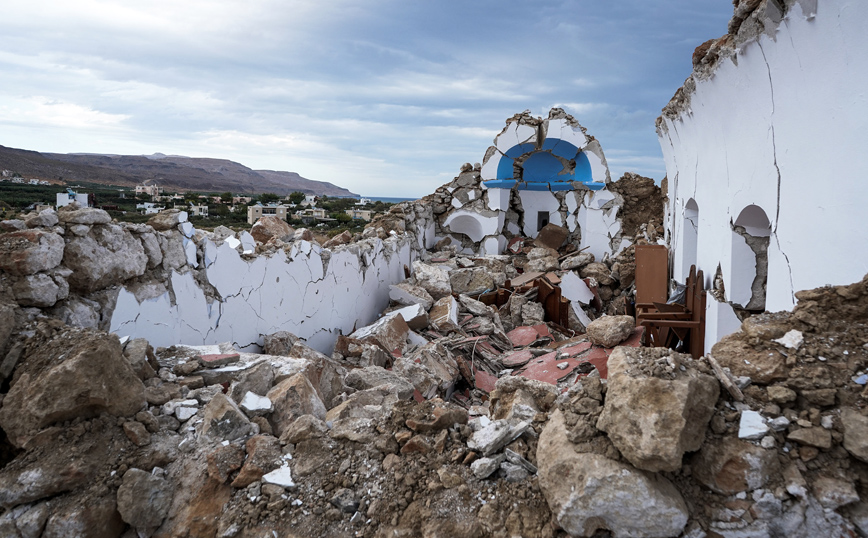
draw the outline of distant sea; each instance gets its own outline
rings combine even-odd
[[[417,198],[390,197],[382,197],[366,196],[362,197],[368,198],[374,202],[379,201],[386,203],[398,203],[406,201],[413,201],[419,199]]]

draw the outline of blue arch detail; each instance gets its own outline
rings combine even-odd
[[[516,144],[504,153],[498,164],[495,180],[485,182],[486,186],[492,188],[510,188],[518,182],[514,179],[514,159],[525,154],[532,153],[523,163],[523,181],[517,186],[521,190],[572,190],[571,182],[576,181],[584,184],[593,190],[598,190],[605,185],[594,182],[590,163],[585,153],[571,143],[558,138],[546,138],[539,150],[531,143]],[[575,159],[576,166],[573,174],[559,174],[564,169],[556,156],[569,160]]]

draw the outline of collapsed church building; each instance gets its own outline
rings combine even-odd
[[[656,121],[668,173],[661,185],[631,173],[613,182],[601,143],[560,108],[541,118],[524,112],[508,119],[479,165],[464,164],[456,178],[421,200],[397,205],[354,237],[346,232],[322,244],[277,218],[262,217],[249,231],[197,230],[180,210],[164,211],[145,224],[117,223],[103,210],[70,206],[0,223],[0,536],[186,537],[337,536],[653,536],[657,537],[864,536],[868,533],[868,260],[862,207],[868,206],[868,189],[855,176],[863,166],[868,104],[861,88],[868,60],[859,53],[868,4],[842,0],[741,0],[726,35],[696,48],[693,72]]]

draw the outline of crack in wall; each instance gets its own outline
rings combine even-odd
[[[774,235],[777,246],[787,263],[787,270],[790,282],[790,295],[792,303],[795,304],[796,300],[794,295],[795,289],[791,265],[788,257],[781,246],[777,231],[780,215],[782,178],[780,168],[778,164],[777,157],[775,129],[775,96],[773,79],[770,66],[761,42],[759,40],[757,44],[762,54],[767,70],[768,75],[772,109],[770,121],[770,128],[772,148],[773,164],[776,171],[777,179],[776,204],[774,223],[772,233]]]

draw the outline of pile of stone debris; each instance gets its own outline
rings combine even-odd
[[[632,290],[632,250],[600,263],[568,246],[550,247],[551,228],[537,242],[514,241],[507,256],[466,257],[445,245],[407,267],[408,279],[391,287],[392,304],[376,322],[339,338],[331,357],[318,352],[288,331],[267,335],[261,353],[241,352],[230,345],[153,347],[144,339],[127,339],[92,328],[76,328],[19,307],[5,295],[0,303],[0,432],[0,535],[27,538],[41,536],[606,536],[841,536],[868,532],[868,505],[862,499],[868,483],[868,275],[860,284],[800,292],[794,313],[755,315],[700,360],[667,350],[639,348],[635,319],[621,315]],[[554,323],[540,294],[555,287],[568,299],[567,314]],[[380,221],[369,234],[389,234]]]

